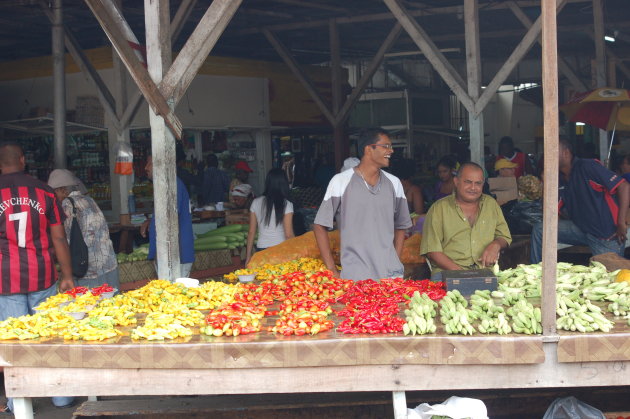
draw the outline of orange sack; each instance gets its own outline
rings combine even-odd
[[[255,253],[246,268],[253,268],[261,266],[265,264],[278,264],[304,257],[322,259],[316,241],[314,233],[311,231],[299,236],[286,240],[280,244]],[[420,256],[420,252],[421,234],[415,234],[405,240],[402,255],[402,263],[407,264],[424,263],[425,259]],[[336,264],[340,265],[340,237],[339,230],[335,230],[328,233],[332,253]]]

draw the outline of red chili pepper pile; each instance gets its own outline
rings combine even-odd
[[[300,336],[307,334],[313,335],[325,331],[332,329],[334,326],[334,322],[328,319],[325,312],[295,311],[291,311],[283,314],[276,322],[275,326],[268,328],[270,332],[281,334],[287,336],[294,334]]]
[[[283,275],[274,279],[268,283],[271,289],[274,285],[273,293],[274,299],[278,301],[283,301],[288,298],[306,297],[315,300],[327,301],[331,303],[341,296],[353,285],[353,281],[336,278],[334,278],[331,271],[320,271],[316,272],[296,272]]]
[[[69,290],[64,293],[70,295],[75,298],[78,296],[76,295],[81,295],[86,293],[89,291],[88,288],[81,286],[77,286],[79,287],[75,287],[70,290]]]
[[[93,288],[89,291],[94,295],[97,296],[102,294],[105,293],[114,291],[114,288],[113,288],[106,283],[98,287]]]
[[[355,334],[360,333],[376,334],[381,333],[393,333],[402,331],[405,320],[397,316],[400,310],[399,303],[406,302],[415,291],[428,294],[431,299],[440,300],[446,293],[443,283],[435,283],[429,280],[416,281],[394,278],[392,279],[383,279],[378,282],[370,279],[356,282],[338,301],[346,305],[344,309],[337,312],[338,316],[347,317],[337,328],[338,332]]]
[[[296,300],[286,299],[280,306],[280,314],[282,315],[286,313],[301,311],[316,312],[320,312],[325,315],[332,313],[330,306],[326,301],[321,301],[315,300],[308,298],[300,298]]]
[[[214,336],[235,336],[257,332],[261,330],[261,320],[264,316],[265,312],[265,307],[249,303],[239,302],[226,304],[211,311],[206,318],[207,326],[199,331],[204,334]]]

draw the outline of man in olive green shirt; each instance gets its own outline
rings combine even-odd
[[[454,193],[434,203],[429,210],[424,222],[421,249],[421,254],[427,256],[431,264],[433,274],[445,270],[476,269],[491,266],[498,261],[500,251],[511,243],[511,236],[502,212],[498,204],[492,197],[482,194],[484,180],[483,169],[475,163],[464,163],[454,179],[455,187]]]

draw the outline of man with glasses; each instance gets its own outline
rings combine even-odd
[[[405,271],[400,259],[406,229],[412,226],[407,203],[402,185],[399,179],[381,169],[389,166],[393,152],[392,143],[386,131],[378,128],[363,130],[360,134],[358,141],[358,151],[361,159],[358,166],[335,175],[330,181],[323,201],[316,216],[313,228],[320,252],[327,267],[337,276],[339,275],[332,254],[326,230],[332,228],[334,219],[337,214],[341,238],[341,277],[357,281],[370,278],[377,280],[382,278],[401,277]]]
[[[482,193],[484,182],[483,170],[478,164],[468,162],[462,165],[454,179],[455,189],[453,194],[434,203],[428,212],[423,227],[423,234],[420,253],[427,256],[432,268],[432,279],[441,280],[441,270],[477,269],[491,266],[498,261],[501,250],[511,244],[511,236],[501,209],[493,198]]]

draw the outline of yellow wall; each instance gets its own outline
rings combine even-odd
[[[329,124],[307,92],[284,63],[279,63],[242,59],[210,56],[200,69],[199,74],[223,76],[268,78],[269,82],[270,109],[272,125],[279,126],[328,126]],[[12,62],[0,63],[0,81],[7,81],[52,76],[52,56],[46,56],[20,60]],[[326,104],[331,102],[330,73],[329,67],[308,66],[303,69],[309,76]],[[96,70],[108,69],[112,68],[112,51],[110,46],[83,51]],[[70,55],[66,53],[66,73],[76,73],[80,71]],[[347,73],[344,69],[344,76],[347,81]]]

